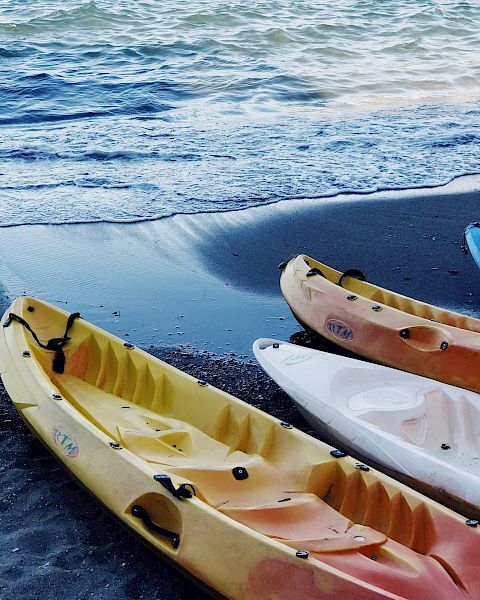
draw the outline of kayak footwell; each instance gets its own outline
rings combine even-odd
[[[337,568],[374,585],[381,585],[393,593],[415,596],[420,578],[445,578],[446,589],[452,595],[458,591],[444,565],[404,545],[418,542],[420,530],[432,525],[428,515],[421,515],[419,510],[412,512],[401,494],[390,499],[379,483],[367,488],[359,471],[355,471],[347,479],[339,512],[312,491],[300,491],[295,481],[284,477],[276,467],[260,455],[247,453],[238,448],[233,448],[207,435],[186,421],[164,416],[138,405],[127,403],[125,399],[99,389],[75,376],[66,374],[53,376],[54,382],[63,395],[88,419],[127,449],[148,462],[162,465],[162,471],[179,476],[194,487],[197,496],[226,515],[256,531],[298,550],[310,552],[310,557]],[[325,476],[331,481],[326,499],[338,504],[334,488],[340,488],[340,482],[335,480],[336,466],[334,462],[316,465],[308,487],[313,490],[326,488]],[[181,518],[171,514],[172,506],[159,506],[157,494],[139,499],[153,517],[157,516],[165,522],[165,512],[169,513],[168,524],[173,529],[178,529]],[[363,508],[369,505],[367,498],[376,496],[377,515]],[[241,468],[248,477],[238,480],[231,473]],[[374,527],[380,528],[403,543],[396,542]],[[364,523],[354,525],[352,519]]]

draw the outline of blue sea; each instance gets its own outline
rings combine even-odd
[[[342,192],[361,192],[443,184],[456,177],[480,171],[480,5],[479,1],[313,0],[264,1],[148,0],[0,0],[0,226],[51,223],[143,221],[175,214],[238,209],[283,200],[332,196]]]

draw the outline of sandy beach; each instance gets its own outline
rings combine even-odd
[[[169,362],[309,432],[308,427],[288,399],[255,365],[248,348],[256,337],[275,335],[285,339],[300,331],[279,293],[277,263],[303,251],[339,268],[360,267],[372,281],[399,292],[474,315],[480,298],[480,281],[473,261],[461,253],[460,244],[465,224],[478,218],[479,192],[473,185],[456,187],[381,194],[365,197],[344,197],[324,202],[285,203],[241,212],[181,216],[141,225],[113,225],[21,227],[1,230],[3,284],[8,297],[25,291],[55,302],[60,300],[92,321],[118,334],[129,333],[129,338]],[[92,498],[72,480],[26,428],[0,388],[1,481],[0,527],[5,559],[1,567],[0,594],[7,600],[37,596],[54,599],[61,595],[80,599],[203,598],[207,594],[148,550],[100,508]],[[129,249],[115,266],[106,262],[105,254],[113,243]],[[183,335],[167,336],[181,319]],[[64,257],[61,263],[54,260],[60,246]],[[121,317],[111,315],[121,305]],[[78,253],[82,244],[89,252]]]

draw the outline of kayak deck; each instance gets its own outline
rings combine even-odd
[[[318,269],[330,283],[339,284],[340,279],[342,288],[369,300],[376,304],[384,305],[410,315],[446,325],[474,332],[480,332],[480,320],[472,317],[425,303],[378,286],[367,281],[363,281],[351,276],[342,277],[342,273],[308,256],[301,256],[303,262],[307,269]],[[313,278],[309,280],[309,285],[313,285]]]
[[[296,319],[306,328],[351,352],[385,365],[441,381],[448,384],[480,392],[480,379],[478,375],[480,364],[480,320],[437,307],[403,296],[358,279],[365,276],[357,269],[350,269],[342,273],[304,255],[299,255],[288,262],[283,268],[280,280],[281,290]]]
[[[439,385],[422,378],[415,383],[407,384],[394,372],[386,374],[366,365],[360,368],[355,366],[342,367],[332,379],[330,384],[332,392],[332,405],[352,418],[364,421],[405,442],[414,445],[421,452],[449,463],[475,475],[480,476],[480,407],[473,402],[470,392]],[[315,385],[315,370],[326,367],[324,363],[316,364],[313,359],[311,385]],[[414,380],[415,376],[409,378]]]
[[[260,339],[253,344],[254,354],[262,367],[290,396],[306,419],[313,427],[329,439],[336,439],[340,446],[372,463],[381,465],[395,475],[409,477],[410,484],[446,502],[453,499],[458,511],[477,517],[480,504],[480,396],[475,393],[387,367],[274,340]]]
[[[232,427],[228,425],[228,410],[222,413],[211,428],[216,434],[210,437],[189,422],[161,414],[108,392],[69,374],[55,375],[53,381],[66,399],[91,422],[140,458],[150,463],[161,465],[161,471],[179,476],[194,487],[197,497],[224,514],[258,532],[297,550],[309,552],[311,557],[376,584],[381,570],[384,585],[388,580],[388,589],[397,593],[408,591],[398,560],[407,561],[413,569],[435,573],[441,567],[434,557],[423,555],[427,533],[435,524],[427,508],[421,505],[412,510],[402,493],[390,497],[380,482],[367,486],[361,471],[357,470],[346,476],[335,460],[314,465],[306,486],[300,485],[292,464],[287,474],[264,457],[272,448],[273,439],[267,434],[260,444],[262,452],[253,454],[249,447],[252,443],[249,418],[245,420],[232,440]],[[243,480],[232,477],[232,470],[240,470],[249,475]],[[152,506],[150,512],[157,512]]]

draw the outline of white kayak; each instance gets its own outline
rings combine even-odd
[[[391,368],[270,339],[260,339],[254,342],[253,351],[262,368],[292,399],[304,417],[317,431],[331,439],[335,438],[340,446],[375,463],[427,486],[430,492],[438,496],[448,495],[452,501],[458,500],[474,508],[480,508],[480,394]]]

